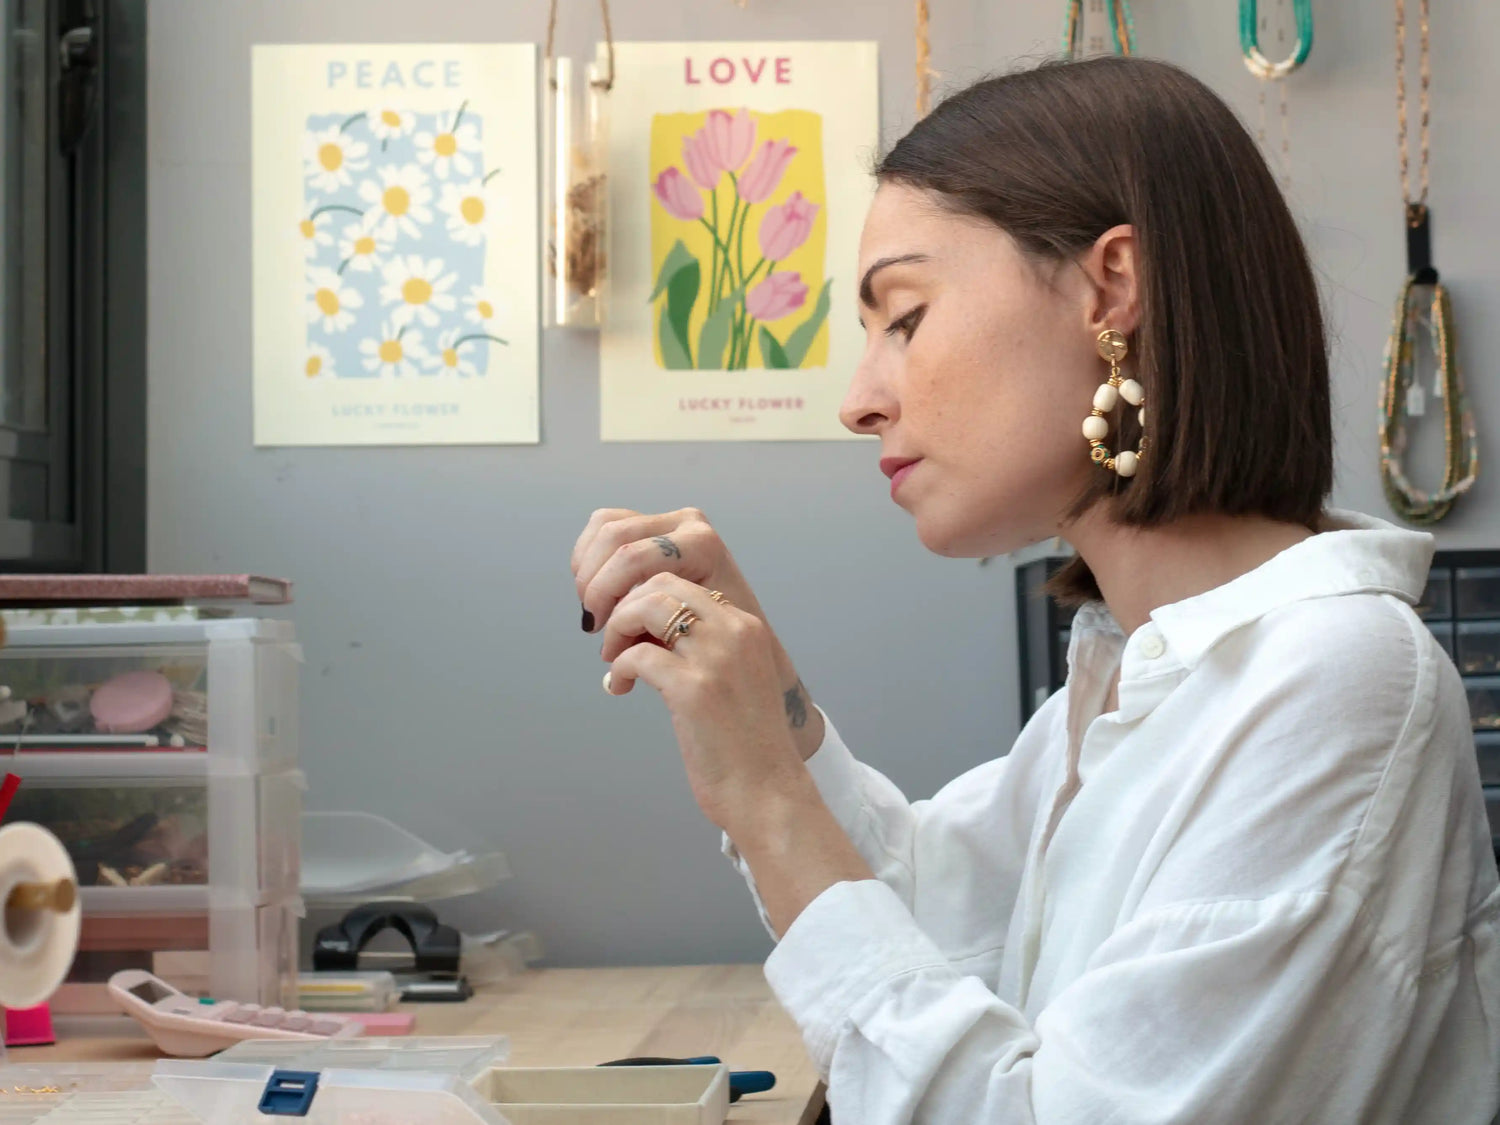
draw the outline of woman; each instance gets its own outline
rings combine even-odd
[[[1026,726],[1012,750],[914,804],[851,755],[811,701],[734,562],[701,513],[595,512],[572,556],[587,631],[602,627],[607,691],[622,695],[643,679],[668,703],[696,800],[718,827],[779,942],[764,970],[827,1080],[834,1120],[854,1125],[906,1122],[1489,1122],[1500,1104],[1500,899],[1463,693],[1454,669],[1413,613],[1431,555],[1430,537],[1323,507],[1333,469],[1326,345],[1313,274],[1293,221],[1249,135],[1207,87],[1164,63],[1103,58],[984,81],[947,100],[884,158],[861,246],[860,314],[868,342],[841,413],[849,429],[878,437],[893,496],[935,553],[985,557],[1059,534],[1077,549],[1059,592],[1083,603],[1074,623],[1067,684]]]

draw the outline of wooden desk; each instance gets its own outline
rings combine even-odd
[[[728,1122],[812,1125],[823,1105],[823,1090],[794,1024],[774,1000],[758,965],[531,970],[499,986],[486,988],[466,1003],[407,1005],[417,1016],[416,1035],[508,1035],[511,1063],[518,1066],[576,1066],[635,1056],[687,1057],[716,1054],[734,1069],[774,1071],[778,1081],[773,1092],[748,1096],[730,1108]],[[158,1057],[152,1045],[142,1038],[79,1038],[50,1047],[12,1049],[8,1061],[21,1064],[51,1060],[86,1061],[139,1061]]]

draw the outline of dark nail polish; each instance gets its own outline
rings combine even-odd
[[[587,633],[593,632],[595,627],[595,619],[593,614],[585,608],[582,611],[581,626],[583,631]]]

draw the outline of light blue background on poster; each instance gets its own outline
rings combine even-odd
[[[351,183],[333,192],[318,191],[303,166],[305,218],[330,205],[366,211],[358,189],[366,180],[381,184],[380,169],[415,165],[421,168],[432,190],[431,219],[415,238],[399,231],[389,252],[372,271],[345,269],[341,278],[344,287],[357,291],[364,300],[352,325],[342,332],[328,330],[321,320],[307,324],[307,344],[324,346],[332,353],[334,370],[339,378],[378,378],[379,370],[366,370],[360,348],[361,340],[380,340],[383,325],[400,305],[380,303],[384,265],[396,255],[419,254],[424,260],[441,259],[444,273],[457,273],[458,281],[448,292],[455,298],[455,309],[440,313],[441,321],[434,327],[413,323],[432,359],[420,367],[424,375],[438,375],[438,341],[444,332],[457,328],[460,337],[486,332],[485,327],[465,318],[464,297],[484,284],[485,240],[471,247],[453,239],[447,231],[447,217],[440,207],[444,183],[463,184],[486,175],[483,146],[470,155],[477,169],[473,177],[460,176],[455,169],[445,181],[419,162],[415,138],[421,133],[437,134],[445,115],[416,113],[414,129],[384,143],[372,134],[364,117],[349,125],[343,135],[367,145],[369,168],[350,173]],[[327,211],[316,219],[318,229],[332,235],[332,244],[320,246],[307,260],[308,271],[322,267],[337,271],[343,262],[340,247],[347,229],[366,220],[345,210]],[[477,340],[464,344],[463,354],[483,376],[489,368],[491,341]],[[306,126],[311,134],[339,128],[353,115],[346,113],[308,115]],[[462,125],[473,125],[483,140],[483,116],[464,110]]]

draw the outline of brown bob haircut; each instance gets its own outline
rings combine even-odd
[[[1135,228],[1142,314],[1125,364],[1146,389],[1148,446],[1136,476],[1125,481],[1100,468],[1070,515],[1106,500],[1120,523],[1145,527],[1203,513],[1256,514],[1314,528],[1332,483],[1333,459],[1327,346],[1317,285],[1299,231],[1260,152],[1235,114],[1204,84],[1171,64],[1137,58],[1105,57],[1076,62],[1055,62],[977,83],[944,100],[879,161],[877,178],[929,191],[953,211],[989,220],[1008,233],[1035,262],[1057,264],[1078,259],[1106,230],[1123,223]],[[1053,579],[1052,592],[1068,602],[1100,597],[1096,581],[1080,557]],[[1132,410],[1110,437],[1111,448],[1136,448],[1141,434]]]

